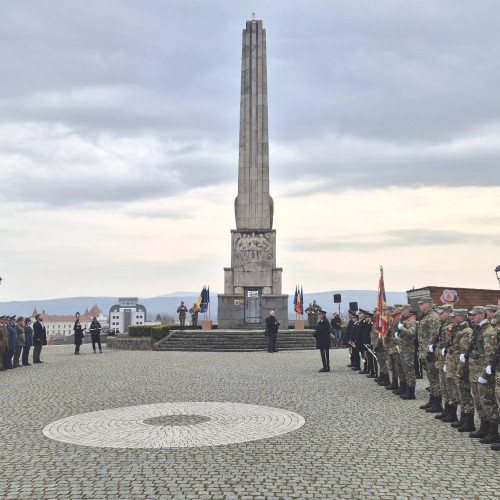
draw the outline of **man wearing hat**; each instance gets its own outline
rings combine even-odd
[[[349,347],[350,363],[346,366],[354,369],[355,365],[352,346],[349,343],[354,341],[353,334],[355,322],[356,320],[355,315],[355,311],[349,310],[348,313],[348,322],[345,335],[343,341],[345,346]]]
[[[6,368],[4,365],[4,358],[6,354],[7,348],[7,332],[5,322],[6,324],[6,317],[1,315],[0,320],[0,371],[4,371]]]
[[[373,313],[370,311],[364,310],[365,318],[365,322],[367,326],[365,334],[365,338],[366,342],[364,342],[370,349],[373,353],[373,344],[372,340],[375,341],[375,334],[372,335],[374,328],[373,317]],[[369,373],[367,374],[368,378],[374,378],[377,374],[377,361],[372,353],[366,348],[365,356],[368,364],[367,368]]]
[[[463,363],[468,361],[469,367],[471,390],[475,408],[481,420],[480,429],[468,435],[472,438],[480,438],[480,444],[491,444],[500,442],[498,431],[500,416],[495,396],[495,377],[484,371],[494,357],[497,349],[496,333],[486,318],[487,314],[486,307],[476,306],[471,310],[475,327],[471,343],[466,352],[461,354],[460,359]]]
[[[375,377],[374,380],[377,384],[381,386],[390,385],[390,379],[388,371],[387,358],[387,349],[381,334],[377,332],[376,327],[376,323],[372,322],[372,328],[371,343],[373,347],[373,350],[376,355],[378,359],[377,363],[379,368],[380,373],[380,377]],[[374,310],[376,316],[379,312],[377,308]]]
[[[431,413],[437,413],[442,412],[440,385],[439,384],[439,374],[435,365],[434,353],[430,351],[430,347],[439,331],[440,325],[440,321],[438,315],[433,309],[432,297],[423,297],[418,302],[421,314],[419,322],[418,338],[419,346],[419,357],[422,364],[426,371],[430,387],[430,397],[427,403],[419,407]]]
[[[496,325],[495,317],[495,313],[500,309],[497,305],[489,304],[485,306],[487,313],[487,318],[490,323],[492,326]]]
[[[365,345],[370,343],[371,324],[368,318],[367,311],[363,309],[359,309],[359,322],[358,327],[356,331],[355,342],[356,346],[359,351],[359,355],[362,360],[363,358],[363,370],[358,371],[361,374],[368,374],[367,365],[368,367],[366,354],[367,352]]]
[[[17,346],[17,332],[15,324],[15,320],[16,316],[8,316],[7,333],[7,344],[8,346],[6,354],[4,358],[4,364],[6,368],[10,369],[14,368],[12,360]]]
[[[33,325],[34,334],[33,335],[33,363],[44,363],[40,359],[41,352],[44,345],[47,345],[47,337],[46,328],[43,322],[42,316],[40,313],[35,316],[36,320]]]
[[[24,316],[19,316],[16,321],[17,341],[17,346],[14,355],[14,367],[20,367],[20,359],[23,349],[26,345],[26,341],[24,327]]]
[[[396,386],[399,378],[399,387],[392,391],[396,395],[400,396],[406,393],[407,387],[407,381],[405,372],[403,368],[401,356],[401,340],[398,334],[398,325],[402,317],[402,312],[403,304],[395,304],[393,320],[390,326],[390,333],[394,339],[395,343],[395,352],[393,356],[396,369]]]
[[[321,357],[323,365],[323,368],[318,371],[322,372],[330,372],[329,355],[329,350],[331,346],[330,333],[330,326],[328,321],[326,317],[326,311],[320,309],[319,314],[319,318],[313,335],[316,340],[316,348],[320,350]]]
[[[452,393],[454,388],[447,383],[446,374],[443,369],[445,363],[446,347],[451,335],[452,321],[450,315],[453,309],[451,304],[444,304],[435,309],[441,322],[438,333],[433,343],[433,348],[436,362],[435,365],[438,371],[440,387],[442,397],[443,411],[434,418],[440,419],[446,422],[454,422],[458,420],[456,413],[456,407],[453,403],[458,403],[458,394]]]
[[[473,332],[467,321],[467,309],[454,309],[450,316],[452,319],[453,325],[446,355],[446,363],[443,368],[446,374],[447,379],[447,383],[455,383],[457,388],[458,400],[460,407],[461,414],[459,420],[450,425],[455,428],[460,432],[471,432],[476,430],[474,423],[474,405],[471,393],[468,368],[468,363],[460,363],[460,353],[465,352],[470,343]]]
[[[403,304],[401,307],[401,317],[397,325],[397,330],[396,334],[400,341],[400,356],[402,368],[404,372],[407,386],[405,392],[399,396],[404,400],[415,400],[415,389],[416,381],[414,361],[416,330],[417,325],[416,318],[411,312],[411,304]]]

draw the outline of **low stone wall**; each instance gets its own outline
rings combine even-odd
[[[128,350],[152,350],[151,338],[147,337],[136,338],[128,337],[108,337],[107,342],[107,347],[110,348]]]

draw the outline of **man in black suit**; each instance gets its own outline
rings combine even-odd
[[[47,339],[46,328],[41,317],[41,314],[37,314],[35,317],[36,321],[33,325],[33,363],[44,363],[40,360],[40,356],[42,349],[43,345],[47,345]]]
[[[276,346],[276,342],[278,330],[280,324],[277,320],[275,316],[275,311],[271,311],[270,316],[266,318],[266,325],[268,336],[269,341],[268,346],[268,352],[272,353],[273,352],[277,352]]]

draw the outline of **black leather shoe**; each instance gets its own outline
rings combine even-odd
[[[327,372],[327,370],[324,366],[323,368],[318,371],[320,372]]]

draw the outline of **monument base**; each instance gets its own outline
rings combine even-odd
[[[303,320],[296,320],[295,323],[295,330],[305,330],[305,321]]]
[[[212,330],[212,321],[210,320],[202,320],[202,330]]]
[[[288,295],[260,295],[260,315],[256,320],[249,322],[245,322],[245,299],[243,295],[218,295],[218,329],[265,329],[265,320],[271,311],[275,311],[276,317],[280,323],[279,330],[288,329]]]

